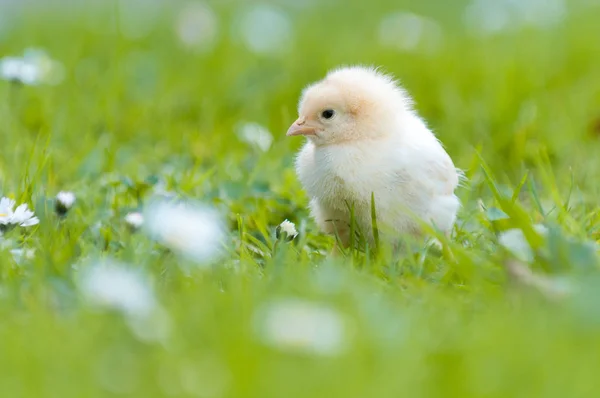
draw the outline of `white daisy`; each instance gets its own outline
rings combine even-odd
[[[17,207],[12,216],[12,223],[24,227],[35,225],[39,223],[39,218],[35,217],[33,212],[29,210],[27,204],[22,204]]]
[[[143,225],[144,219],[143,215],[139,212],[129,212],[124,218],[125,221],[130,228],[134,229],[138,229]]]
[[[0,60],[0,75],[4,80],[15,81],[21,81],[23,78],[23,76],[27,76],[27,71],[23,69],[26,67],[26,63],[20,58],[16,57],[6,57]],[[26,77],[25,80],[32,80]]]
[[[56,211],[60,214],[65,214],[72,207],[76,200],[76,196],[72,192],[66,191],[60,191],[56,196]]]
[[[5,197],[4,197],[0,199],[0,224],[1,224],[5,225],[10,223],[10,220],[13,213],[13,209],[15,204],[15,201]]]
[[[278,226],[276,232],[278,238],[282,233],[286,234],[288,239],[293,239],[298,235],[298,231],[296,229],[295,224],[286,219]]]
[[[147,207],[144,212],[144,225],[147,232],[151,237],[188,259],[201,263],[207,263],[217,258],[222,252],[222,244],[226,236],[224,222],[218,213],[213,209],[197,203],[182,203],[176,204],[160,200],[156,200]]]
[[[11,56],[0,59],[0,77],[6,80],[19,82],[26,85],[36,85],[44,83],[53,84],[59,83],[64,78],[64,69],[62,65],[48,56],[45,51],[38,49],[26,49],[22,57],[17,57]]]
[[[15,201],[7,198],[2,198],[0,201],[0,226],[8,227],[18,225],[24,227],[35,225],[39,223],[39,219],[35,217],[33,212],[29,210],[27,204],[21,204],[13,211]]]
[[[278,349],[295,352],[324,355],[336,355],[342,351],[347,342],[347,334],[344,321],[341,315],[334,309],[320,305],[296,299],[286,299],[268,304],[259,309],[254,318],[257,335],[266,344]]]

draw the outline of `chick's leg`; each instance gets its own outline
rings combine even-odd
[[[311,214],[321,230],[325,233],[336,236],[336,246],[333,251],[339,250],[337,246],[338,239],[343,247],[348,247],[350,242],[350,230],[349,226],[348,215],[341,211],[322,205],[317,199],[313,199],[310,204]]]

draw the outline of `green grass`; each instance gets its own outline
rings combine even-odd
[[[30,8],[6,21],[0,33],[0,56],[21,54],[28,47],[40,47],[65,66],[65,79],[58,85],[23,86],[0,80],[0,194],[31,205],[41,224],[5,234],[17,248],[35,249],[35,257],[17,264],[7,248],[0,251],[0,390],[5,397],[329,397],[590,397],[598,395],[597,369],[600,365],[599,225],[600,165],[600,43],[597,39],[600,7],[569,1],[569,15],[561,24],[548,28],[525,27],[490,37],[472,36],[461,23],[465,2],[373,2],[366,10],[361,3],[329,0],[311,8],[280,7],[291,17],[293,44],[277,56],[253,55],[231,33],[241,6],[235,1],[211,3],[219,18],[219,37],[212,51],[197,54],[181,46],[172,27],[177,6],[158,13],[152,30],[142,38],[127,37],[115,3],[103,8],[84,1],[65,9]],[[284,137],[303,86],[322,77],[333,66],[355,63],[379,65],[400,79],[469,182],[457,192],[463,203],[456,228],[440,249],[421,246],[398,257],[382,246],[378,256],[354,249],[339,257],[329,257],[335,239],[321,235],[307,213],[308,199],[294,176],[293,159],[302,141]],[[123,216],[147,203],[157,182],[183,198],[199,200],[217,208],[228,221],[227,255],[212,267],[199,268],[124,225]],[[90,306],[78,285],[79,274],[97,258],[112,258],[140,271],[151,282],[162,312],[141,327],[154,332],[167,328],[158,340],[146,340],[124,315]],[[334,353],[318,353],[270,344],[261,313],[271,304],[293,299],[332,311],[341,320],[342,340]],[[405,9],[437,19],[443,31],[443,45],[433,54],[401,53],[377,44],[377,26],[382,16],[397,9]],[[274,134],[273,146],[264,153],[240,141],[234,132],[241,121],[259,122]],[[497,241],[499,233],[519,227],[536,254],[531,262],[519,261]],[[55,215],[53,197],[63,189],[77,193],[77,203],[64,219]],[[293,241],[276,243],[275,227],[286,218],[295,223],[301,233]],[[546,236],[537,234],[533,226],[541,223],[550,228]]]

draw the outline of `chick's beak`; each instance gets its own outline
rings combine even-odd
[[[312,135],[316,135],[316,128],[312,126],[306,124],[306,120],[304,117],[300,117],[291,125],[287,132],[286,136],[295,136],[302,135],[307,136]]]

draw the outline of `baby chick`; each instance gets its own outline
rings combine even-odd
[[[296,171],[301,183],[311,198],[310,205],[311,214],[321,229],[326,233],[338,235],[344,245],[348,245],[350,237],[351,209],[354,214],[355,224],[368,240],[373,242],[371,208],[372,194],[375,200],[377,221],[382,238],[392,242],[402,234],[420,235],[420,219],[447,233],[452,229],[460,203],[454,192],[459,182],[459,174],[451,159],[435,136],[412,107],[412,99],[392,78],[372,68],[348,67],[332,71],[322,80],[309,86],[303,91],[299,104],[299,117],[288,130],[287,136],[305,136],[307,141],[296,159]]]

